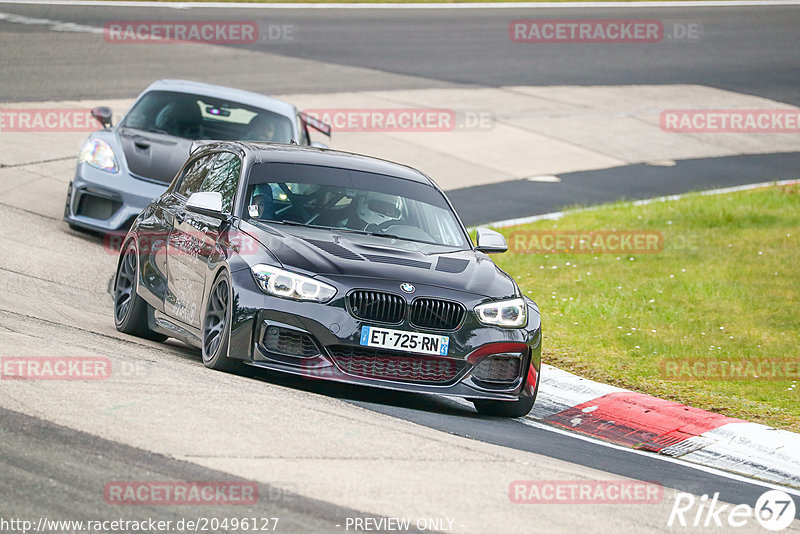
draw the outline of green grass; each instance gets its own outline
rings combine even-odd
[[[653,254],[523,254],[508,252],[493,259],[516,279],[524,293],[536,300],[541,309],[544,334],[543,361],[586,377],[731,416],[800,432],[800,395],[793,380],[767,380],[762,377],[743,380],[669,380],[659,365],[665,359],[682,358],[692,362],[703,361],[741,362],[765,359],[800,361],[800,186],[773,187],[714,196],[691,195],[682,199],[639,206],[621,202],[591,210],[574,212],[557,221],[545,221],[501,230],[506,235],[519,230],[632,230],[659,231],[664,235],[663,251]]]

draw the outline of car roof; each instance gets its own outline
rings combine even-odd
[[[247,148],[255,154],[260,162],[291,163],[331,167],[366,172],[400,178],[432,185],[432,180],[421,172],[411,167],[378,158],[342,151],[295,145],[280,145],[265,143],[241,143],[249,146]]]
[[[312,165],[366,172],[394,177],[422,183],[436,187],[435,183],[426,175],[412,167],[373,157],[347,152],[309,146],[235,141],[224,141],[210,143],[199,148],[199,150],[227,149],[238,148],[253,157],[256,163],[286,163]]]
[[[153,83],[143,92],[156,91],[170,91],[194,94],[236,102],[256,107],[284,115],[293,119],[297,111],[295,106],[287,102],[257,93],[228,87],[186,80],[163,79]]]

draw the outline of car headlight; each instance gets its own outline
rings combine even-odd
[[[119,170],[114,152],[108,143],[99,139],[87,139],[82,145],[79,156],[79,163],[84,162],[96,168],[110,172],[115,173]]]
[[[312,278],[267,265],[260,264],[252,267],[252,272],[256,281],[263,291],[273,296],[297,300],[312,301],[323,303],[330,301],[336,295],[336,289],[328,284],[318,281]]]
[[[523,327],[527,322],[527,306],[523,298],[512,299],[482,304],[475,307],[475,311],[480,322],[484,324],[505,327]]]

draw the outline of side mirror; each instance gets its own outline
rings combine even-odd
[[[508,249],[507,243],[503,235],[495,231],[485,228],[478,228],[476,238],[477,243],[476,250],[485,253],[502,253],[507,251]]]
[[[109,107],[105,106],[100,106],[92,109],[90,113],[92,117],[98,121],[102,126],[104,128],[110,128],[112,125],[112,111]]]
[[[190,196],[186,203],[186,210],[210,217],[223,220],[227,218],[222,211],[222,194],[218,192],[196,192]]]

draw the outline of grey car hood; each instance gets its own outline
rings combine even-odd
[[[192,140],[156,133],[150,133],[135,129],[120,127],[117,132],[127,165],[132,174],[150,180],[161,182],[167,184],[171,182],[189,155],[192,144]]]

